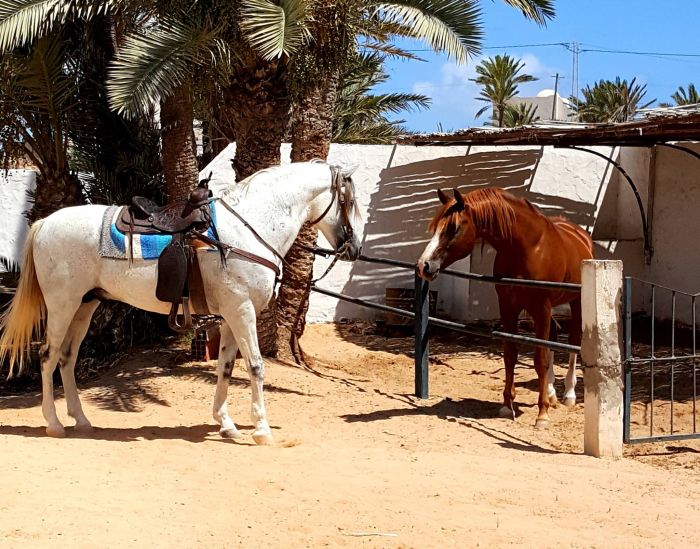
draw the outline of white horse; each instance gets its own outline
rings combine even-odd
[[[46,341],[40,353],[42,380],[42,408],[48,436],[63,437],[66,431],[57,416],[54,402],[52,374],[59,364],[69,416],[75,419],[75,429],[84,431],[92,428],[82,409],[74,376],[74,368],[78,351],[100,299],[118,300],[152,312],[167,313],[170,305],[155,298],[157,260],[136,260],[132,262],[97,256],[105,205],[87,205],[62,209],[32,225],[27,239],[21,278],[15,297],[0,321],[0,362],[9,357],[11,376],[15,366],[23,367],[23,354],[42,323],[46,322]],[[217,206],[217,226],[220,241],[267,259],[281,267],[281,262],[269,247],[284,257],[305,221],[315,222],[332,246],[343,251],[342,259],[355,260],[360,252],[360,217],[355,203],[351,169],[335,168],[321,162],[293,164],[266,169],[224,191],[222,196],[268,245],[263,245],[241,221],[223,208]],[[259,350],[256,331],[256,314],[267,305],[274,291],[276,275],[269,267],[230,253],[224,268],[218,253],[207,252],[198,254],[209,311],[223,317],[213,412],[223,438],[242,437],[227,411],[227,392],[233,365],[239,348],[244,358],[251,381],[252,399],[253,438],[258,445],[273,443],[263,397],[264,363]]]

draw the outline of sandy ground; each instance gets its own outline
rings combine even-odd
[[[215,364],[192,364],[182,351],[141,350],[81,391],[86,413],[97,429],[88,437],[71,431],[63,441],[45,437],[38,395],[0,398],[0,546],[5,547],[436,547],[671,547],[697,543],[700,501],[700,444],[684,442],[633,447],[626,460],[608,461],[581,456],[583,407],[553,409],[549,431],[534,430],[536,396],[533,369],[523,366],[516,371],[521,415],[514,421],[496,418],[503,376],[500,358],[492,347],[473,347],[466,353],[458,340],[438,340],[432,345],[431,398],[422,402],[412,398],[413,374],[409,339],[385,339],[360,326],[311,325],[303,340],[304,349],[314,358],[312,371],[277,363],[268,363],[266,393],[269,416],[278,445],[257,448],[248,436],[241,443],[220,439],[210,414]],[[229,398],[231,413],[243,430],[250,433],[248,381],[242,368],[236,368]],[[59,414],[65,418],[65,401],[58,399]]]

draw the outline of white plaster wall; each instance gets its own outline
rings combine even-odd
[[[8,258],[19,264],[21,260],[24,243],[29,227],[27,219],[23,214],[32,207],[26,192],[35,189],[36,179],[36,172],[29,170],[9,170],[0,172],[0,202],[3,206],[2,216],[0,216],[0,257]]]
[[[700,160],[682,152],[663,147],[657,147],[656,170],[656,178],[653,209],[652,244],[654,252],[650,265],[644,267],[641,278],[687,293],[700,293],[700,251],[698,243],[700,236],[700,186],[697,181],[700,171]],[[656,293],[656,315],[662,318],[671,318],[671,293],[660,289]],[[692,322],[691,302],[689,297],[677,295],[676,314],[678,319],[687,323]],[[700,153],[700,144],[682,144]],[[650,297],[647,292],[646,296],[645,311],[650,312]]]
[[[436,190],[457,187],[464,192],[486,186],[500,186],[537,204],[549,215],[564,215],[590,229],[600,209],[610,175],[608,165],[604,160],[582,152],[546,147],[432,147],[357,145],[334,145],[330,149],[329,162],[359,165],[354,177],[359,204],[364,218],[363,252],[367,255],[415,262],[428,240],[427,226],[438,206]],[[413,287],[413,272],[405,270],[362,262],[350,263],[338,262],[332,271],[320,284],[327,289],[383,303],[386,287]],[[445,316],[458,319],[498,319],[497,302],[493,286],[442,276],[431,284],[431,289],[438,291],[438,307]],[[313,293],[307,318],[310,322],[336,320],[343,318],[373,318],[380,313]],[[232,145],[202,171],[203,176],[214,170],[211,186],[216,189],[234,180],[235,176],[231,167],[234,150]],[[452,268],[491,274],[494,251],[486,247],[475,252],[472,258],[460,262]],[[314,269],[316,277],[324,271],[330,260],[317,258]],[[289,145],[282,145],[282,162],[289,162]],[[605,154],[610,153],[610,147],[595,149]]]

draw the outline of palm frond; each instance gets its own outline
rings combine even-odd
[[[264,59],[271,60],[294,53],[310,35],[307,26],[307,5],[306,0],[280,0],[279,5],[269,0],[241,0],[241,14],[243,18],[240,24],[243,31],[248,40]]]
[[[120,0],[0,0],[0,51],[7,51],[28,44],[49,33],[55,25],[76,17],[89,18],[95,15],[107,12],[121,4]]]
[[[378,53],[386,55],[387,57],[398,58],[422,61],[423,59],[411,52],[394,45],[385,42],[367,41],[360,46],[374,53]]]
[[[136,34],[128,37],[110,68],[110,76],[107,87],[110,104],[120,113],[133,116],[145,111],[162,97],[167,95],[177,86],[182,83],[192,66],[206,54],[217,56],[227,48],[217,37],[217,30],[207,25],[187,24],[181,21],[166,20],[159,26],[143,34]]]
[[[477,2],[473,0],[399,0],[379,4],[377,10],[381,19],[401,25],[406,31],[406,36],[423,41],[437,52],[442,52],[459,63],[465,63],[469,57],[479,53],[482,35],[481,12]]]
[[[540,25],[546,25],[547,21],[553,19],[555,15],[554,0],[502,0],[509,5],[521,11],[524,16],[534,21]]]

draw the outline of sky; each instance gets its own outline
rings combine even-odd
[[[415,112],[403,113],[398,117],[405,120],[404,126],[411,130],[427,132],[455,130],[485,124],[488,113],[476,120],[474,114],[485,104],[476,100],[480,88],[468,79],[475,77],[475,67],[483,57],[505,54],[520,58],[525,62],[525,72],[537,77],[538,81],[521,85],[519,96],[535,96],[541,90],[554,88],[555,74],[560,73],[559,93],[566,98],[572,94],[573,54],[571,50],[573,42],[579,44],[578,90],[601,79],[613,79],[618,76],[629,81],[636,77],[638,82],[647,86],[646,101],[654,100],[670,102],[670,96],[680,86],[693,82],[700,88],[700,0],[555,0],[556,18],[541,28],[501,0],[482,0],[484,31],[482,55],[469,61],[466,65],[457,65],[444,55],[426,51],[413,51],[426,61],[387,60],[385,68],[389,75],[388,81],[375,89],[378,93],[399,92],[421,93],[430,97],[432,101],[431,109]],[[404,41],[400,45],[406,49],[425,50],[426,46],[418,42]],[[608,50],[640,52],[636,54],[610,53],[593,50]],[[685,55],[658,55],[664,53]]]

